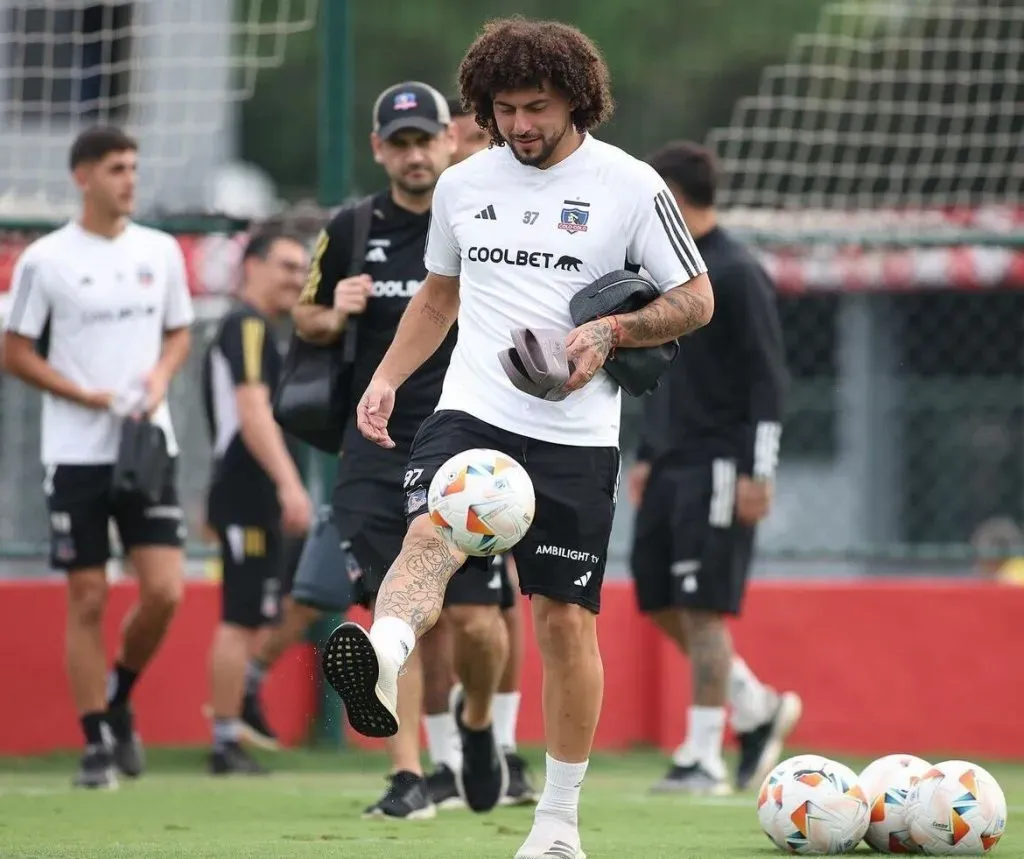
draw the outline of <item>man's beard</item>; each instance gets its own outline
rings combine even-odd
[[[431,170],[429,178],[423,180],[411,181],[403,176],[395,180],[395,184],[406,193],[415,196],[427,194],[431,192],[436,185],[437,177]]]
[[[507,140],[514,156],[522,165],[536,167],[543,165],[551,156],[568,131],[568,124],[560,132],[550,138],[542,138],[540,150],[536,155],[526,156],[516,149],[514,140]]]

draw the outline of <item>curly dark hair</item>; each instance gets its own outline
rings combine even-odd
[[[519,15],[487,21],[461,62],[458,73],[460,94],[463,105],[475,113],[477,123],[489,133],[495,146],[505,145],[494,120],[493,99],[496,93],[509,90],[542,87],[546,80],[567,98],[572,106],[572,123],[579,132],[592,130],[611,117],[614,105],[610,90],[610,75],[603,56],[591,40],[575,27],[556,21],[533,21]]]

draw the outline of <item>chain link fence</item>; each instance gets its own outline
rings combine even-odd
[[[760,531],[761,556],[796,569],[802,559],[832,562],[837,570],[906,569],[919,561],[962,569],[968,561],[972,536],[983,524],[999,517],[1024,522],[1024,381],[1021,346],[1024,329],[1024,294],[1016,290],[918,290],[899,292],[836,289],[788,291],[783,284],[778,297],[792,385],[788,403],[774,510]],[[171,407],[182,450],[181,491],[192,538],[199,539],[210,458],[200,390],[202,355],[226,303],[241,236],[181,236],[194,275],[205,279],[206,295],[198,298],[192,355],[170,389]],[[38,556],[46,544],[47,526],[38,459],[40,396],[10,376],[0,376],[0,545],[5,556]],[[625,398],[622,440],[627,468],[640,431],[640,401]],[[634,515],[622,492],[613,547],[619,561],[626,555]],[[305,207],[301,226],[309,235],[320,221]]]

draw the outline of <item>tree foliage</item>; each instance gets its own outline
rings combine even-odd
[[[355,187],[368,190],[380,184],[380,172],[371,159],[368,138],[371,107],[378,91],[402,79],[420,79],[453,94],[456,68],[467,46],[488,18],[516,13],[532,17],[554,17],[579,27],[599,45],[610,65],[617,108],[612,122],[600,132],[603,137],[640,155],[667,140],[680,137],[703,139],[710,128],[728,121],[735,99],[756,91],[763,66],[784,59],[794,34],[814,29],[823,0],[647,0],[643,2],[564,0],[556,6],[540,0],[448,0],[432,5],[419,0],[389,0],[377,3],[351,2],[355,78],[351,129],[334,129],[334,133],[351,135]],[[267,169],[285,192],[293,195],[314,190],[316,183],[316,141],[319,34],[305,33],[290,36],[284,66],[261,72],[254,97],[242,106],[243,156]],[[271,19],[276,13],[276,2],[262,2],[263,14]]]

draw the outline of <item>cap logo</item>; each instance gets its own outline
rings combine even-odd
[[[406,92],[397,93],[394,98],[393,109],[397,111],[411,110],[417,108],[417,100],[415,92]]]

